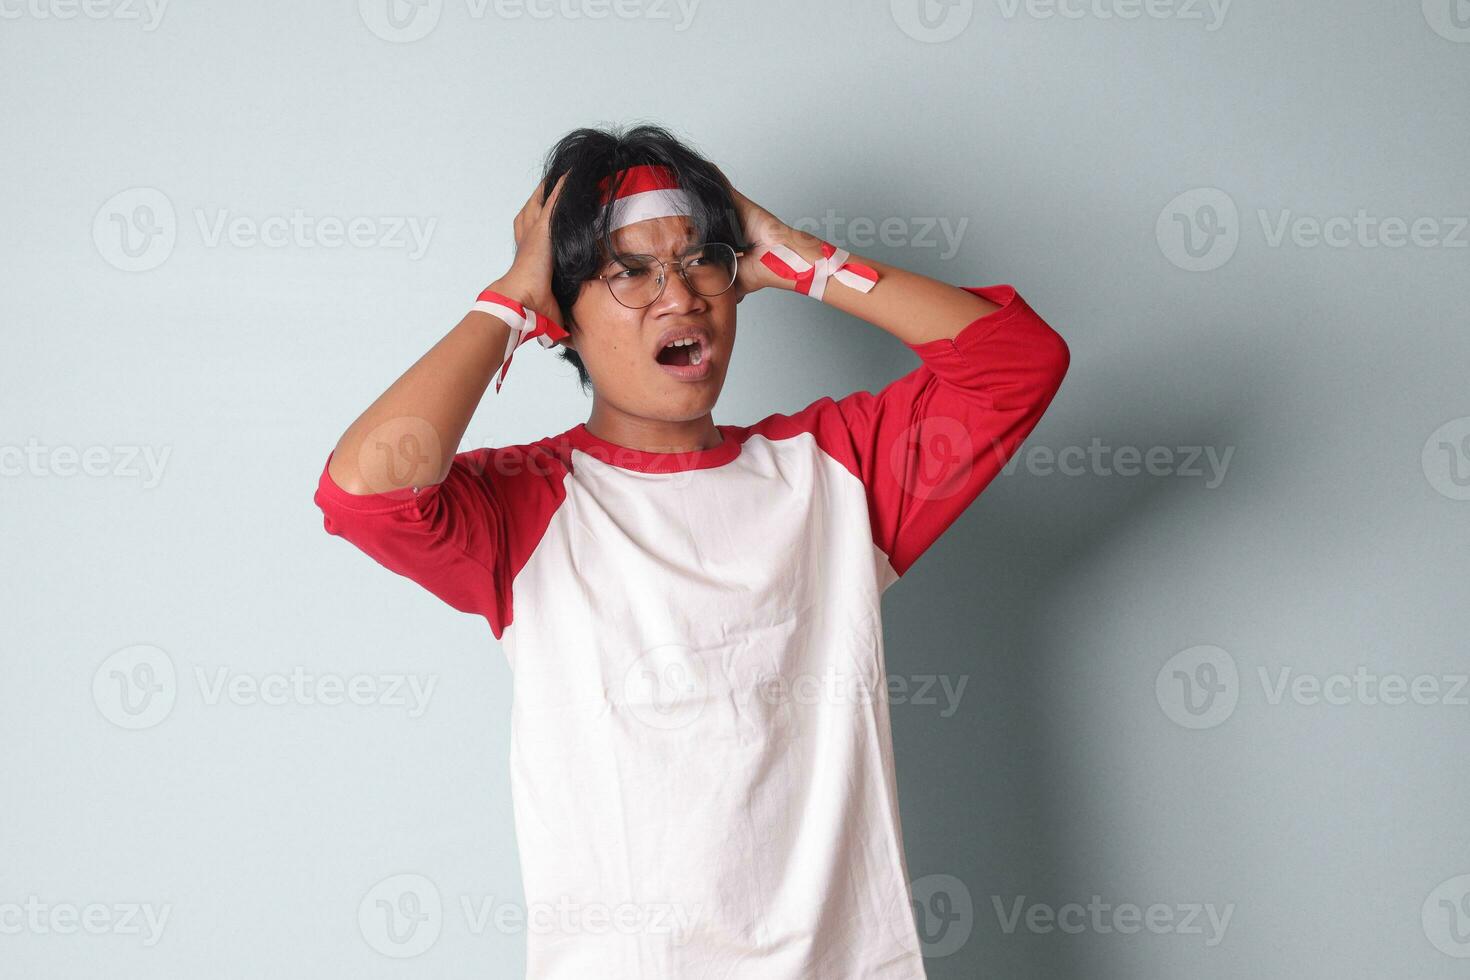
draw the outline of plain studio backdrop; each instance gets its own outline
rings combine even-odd
[[[488,628],[325,533],[312,494],[329,449],[354,416],[445,332],[512,259],[511,224],[552,141],[575,126],[652,120],[691,141],[757,203],[843,247],[960,285],[1012,284],[1069,341],[1073,365],[1055,403],[1009,468],[885,598],[885,632],[905,842],[930,976],[944,978],[1460,977],[1470,952],[1466,559],[1470,552],[1469,231],[1470,7],[1461,0],[1321,4],[1176,0],[905,0],[808,4],[698,0],[378,0],[253,4],[0,0],[4,358],[0,362],[4,617],[0,705],[0,975],[16,977],[520,977],[526,933],[506,771],[510,671]],[[918,363],[892,336],[805,298],[768,291],[741,304],[739,344],[715,421],[739,425],[895,379]],[[530,441],[585,420],[590,405],[567,366],[535,344],[522,347],[503,393],[487,393],[461,448]]]

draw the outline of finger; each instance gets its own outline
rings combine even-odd
[[[566,180],[569,175],[570,171],[565,171],[557,180],[550,194],[542,207],[538,215],[538,219],[545,217],[548,220]]]
[[[539,181],[534,188],[521,209],[521,214],[533,213],[539,204],[542,193],[544,182]]]

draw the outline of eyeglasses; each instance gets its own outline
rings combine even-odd
[[[641,254],[628,254],[615,257],[619,269],[594,277],[606,282],[615,300],[625,307],[639,309],[652,305],[662,295],[667,283],[665,263],[656,256]],[[676,264],[679,274],[692,291],[702,296],[711,297],[727,291],[735,281],[739,256],[746,254],[723,243],[703,243],[684,249]]]

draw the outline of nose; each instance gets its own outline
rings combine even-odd
[[[652,311],[657,314],[669,313],[674,314],[701,312],[707,309],[706,298],[695,292],[676,269],[671,269],[666,272],[666,280],[662,294],[653,304]]]

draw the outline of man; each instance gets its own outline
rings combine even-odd
[[[511,782],[528,913],[555,912],[528,934],[528,978],[754,978],[758,980],[911,980],[925,975],[907,889],[885,690],[880,597],[984,489],[1039,421],[1069,366],[1068,346],[1010,286],[960,288],[848,253],[789,227],[732,188],[718,169],[661,129],[643,126],[622,134],[578,129],[551,150],[543,180],[515,221],[516,259],[457,326],[386,391],[344,434],[324,467],[316,496],[328,530],[462,610],[484,616],[513,666]],[[921,363],[875,395],[863,390],[741,427],[711,418],[735,349],[737,302],[758,289],[783,289],[833,305],[900,338]],[[504,381],[512,351],[531,338],[561,349],[594,394],[588,421],[530,444],[457,451],[461,438],[492,377]]]

